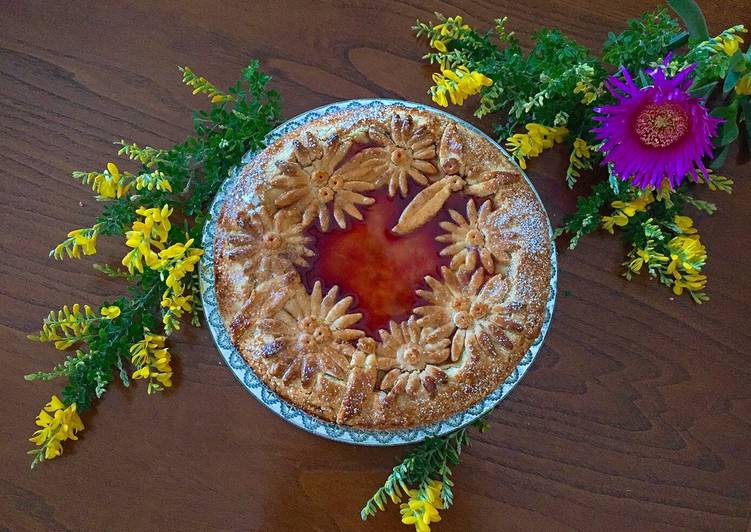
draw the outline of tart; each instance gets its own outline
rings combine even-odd
[[[235,347],[262,381],[286,401],[326,421],[357,428],[384,429],[416,427],[444,419],[480,401],[505,381],[540,333],[550,291],[551,251],[548,220],[534,191],[518,170],[491,141],[442,114],[397,104],[339,109],[287,132],[254,157],[240,172],[228,193],[217,220],[214,241],[214,272],[218,311]]]

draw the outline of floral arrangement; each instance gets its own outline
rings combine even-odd
[[[416,35],[428,39],[431,50],[424,58],[440,67],[429,93],[438,106],[459,105],[479,94],[478,117],[500,112],[505,118],[494,131],[522,167],[546,150],[564,142],[570,147],[566,182],[573,187],[584,171],[605,167],[605,176],[578,200],[577,209],[556,233],[569,236],[572,249],[583,236],[598,229],[620,234],[628,247],[623,271],[626,279],[645,271],[680,295],[686,291],[697,304],[706,301],[704,267],[708,255],[687,208],[713,214],[716,205],[694,197],[697,185],[729,193],[734,181],[717,173],[743,128],[751,136],[751,53],[740,50],[745,27],[738,25],[710,38],[699,8],[690,0],[669,1],[683,20],[687,31],[664,10],[643,15],[618,35],[610,33],[599,58],[555,29],[537,32],[533,49],[526,55],[504,19],[498,19],[493,32],[478,33],[458,17],[438,17],[438,24],[417,22]],[[171,355],[166,339],[187,320],[198,326],[201,312],[196,265],[203,251],[196,244],[204,226],[207,206],[232,167],[250,150],[262,148],[265,135],[280,122],[280,97],[268,87],[269,78],[252,62],[235,85],[224,92],[186,67],[181,69],[184,84],[209,98],[211,108],[194,113],[194,134],[167,150],[121,141],[116,145],[131,173],[110,161],[102,171],[74,172],[72,176],[90,188],[104,207],[92,227],[75,229],[49,254],[58,259],[95,255],[98,237],[123,238],[126,252],[120,266],[94,264],[103,275],[123,279],[129,286],[128,294],[94,308],[80,303],[49,313],[40,332],[30,338],[70,353],[51,370],[26,375],[27,380],[67,379],[59,398],[54,394],[37,416],[32,465],[61,456],[64,444],[85,428],[80,415],[90,408],[117,376],[126,387],[134,380],[145,380],[147,394],[160,393],[172,385]],[[364,520],[392,503],[401,503],[402,522],[425,532],[454,501],[451,474],[469,440],[469,427],[446,436],[427,440],[412,449],[360,511]],[[485,431],[488,425],[481,419],[474,425]]]
[[[498,19],[493,32],[479,33],[457,17],[438,16],[438,24],[418,22],[415,28],[418,37],[426,37],[432,50],[424,57],[440,68],[428,93],[439,106],[460,105],[470,96],[479,94],[476,117],[500,112],[505,119],[497,124],[495,132],[521,167],[554,145],[566,143],[570,150],[566,181],[573,188],[583,171],[604,167],[605,178],[595,183],[590,192],[579,197],[576,212],[567,219],[556,235],[569,235],[571,248],[575,248],[581,237],[600,228],[613,234],[617,231],[628,246],[623,275],[628,279],[644,271],[680,295],[686,291],[697,304],[706,301],[706,276],[701,273],[708,255],[687,209],[693,208],[711,215],[717,206],[694,196],[697,184],[729,193],[734,181],[717,173],[742,127],[751,132],[751,55],[740,48],[746,28],[740,24],[710,38],[700,9],[692,2],[671,2],[685,21],[688,32],[663,9],[628,22],[628,28],[619,35],[611,33],[604,44],[600,58],[556,29],[543,29],[534,35],[534,48],[525,55],[514,33],[507,30],[507,18]]]
[[[717,206],[693,196],[699,186],[730,193],[734,181],[717,173],[743,128],[751,138],[751,51],[742,52],[744,25],[734,26],[711,38],[700,10],[692,0],[668,1],[684,22],[686,29],[663,8],[628,22],[628,28],[618,35],[610,33],[599,57],[555,29],[543,29],[534,35],[534,48],[525,55],[514,33],[507,30],[507,18],[497,19],[494,30],[481,34],[457,16],[447,18],[437,13],[437,23],[416,21],[415,34],[426,39],[431,49],[423,58],[439,67],[428,93],[438,106],[461,105],[470,97],[480,95],[475,117],[499,113],[502,117],[494,132],[522,168],[548,148],[565,143],[569,150],[566,183],[573,188],[584,171],[604,167],[604,177],[578,198],[576,210],[555,233],[568,236],[572,250],[583,236],[600,228],[614,235],[617,230],[628,247],[623,274],[628,280],[644,271],[679,296],[685,292],[698,304],[708,300],[704,290],[707,280],[702,271],[708,255],[687,208],[713,214]],[[383,509],[389,500],[401,504],[402,522],[425,532],[453,502],[451,467],[458,464],[462,448],[470,442],[466,428],[448,436],[424,441],[406,456],[362,509],[363,520]]]
[[[280,121],[279,95],[267,88],[270,78],[259,71],[256,61],[243,70],[239,81],[226,92],[219,91],[215,86],[186,67],[181,69],[183,81],[196,94],[205,94],[211,101],[211,110],[194,113],[194,133],[182,143],[165,150],[119,141],[118,153],[140,168],[134,173],[122,170],[115,162],[109,162],[103,171],[73,172],[73,177],[91,188],[104,208],[92,227],[73,230],[49,254],[57,259],[95,255],[98,237],[122,238],[127,250],[120,267],[95,264],[95,268],[103,274],[125,280],[129,285],[129,294],[96,308],[76,304],[51,313],[44,319],[41,331],[29,339],[53,344],[56,349],[73,352],[51,370],[27,375],[26,380],[68,379],[60,398],[54,394],[35,419],[38,429],[30,439],[34,444],[32,466],[63,454],[63,442],[77,439],[76,433],[85,428],[79,414],[89,409],[94,401],[102,397],[116,374],[126,387],[134,380],[145,380],[147,394],[159,393],[172,385],[171,354],[165,340],[188,319],[198,326],[201,310],[196,265],[203,251],[193,244],[200,239],[209,203],[233,166],[237,164],[248,150],[262,148],[264,136]]]

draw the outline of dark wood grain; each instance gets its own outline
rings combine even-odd
[[[68,176],[73,169],[99,168],[114,155],[111,141],[122,138],[163,147],[181,140],[191,127],[189,109],[201,103],[180,85],[176,66],[187,64],[222,86],[231,83],[251,56],[260,58],[285,101],[286,116],[338,99],[379,96],[426,102],[430,70],[421,65],[422,45],[415,43],[409,26],[436,11],[462,14],[470,24],[489,27],[493,18],[508,14],[524,45],[538,25],[557,26],[591,47],[631,17],[653,6],[652,2],[573,1],[357,2],[35,2],[0,0],[0,405],[0,529],[21,530],[404,530],[394,508],[365,525],[359,522],[358,510],[404,450],[399,448],[369,449],[328,442],[291,427],[250,397],[221,362],[206,330],[188,331],[174,339],[178,379],[173,392],[147,398],[144,387],[112,388],[94,412],[87,414],[80,443],[67,446],[64,457],[31,472],[25,453],[35,414],[59,383],[24,383],[22,374],[56,364],[60,354],[25,340],[49,309],[77,301],[96,303],[120,293],[124,287],[97,274],[87,261],[53,262],[46,253],[71,228],[89,225],[98,207],[87,191]],[[456,473],[456,504],[436,530],[748,530],[751,505],[750,247],[747,243],[751,166],[739,166],[734,152],[725,170],[737,183],[733,196],[718,195],[719,213],[712,218],[697,217],[709,250],[710,303],[698,307],[647,280],[628,283],[617,276],[623,251],[616,239],[595,236],[584,240],[577,252],[561,251],[560,294],[552,329],[534,367],[513,394],[491,416],[491,431],[477,436]],[[533,162],[530,172],[556,225],[576,198],[562,183],[565,154],[559,150]],[[737,22],[751,23],[751,8],[746,0],[702,2],[713,32]],[[99,260],[117,260],[122,254],[121,242],[102,241]]]

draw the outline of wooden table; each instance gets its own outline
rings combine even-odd
[[[46,253],[70,229],[89,225],[99,208],[87,190],[68,176],[75,169],[99,169],[115,155],[111,141],[123,138],[164,148],[181,140],[190,129],[190,108],[204,104],[181,86],[176,65],[189,65],[222,87],[232,82],[250,58],[259,57],[284,99],[286,117],[334,100],[378,96],[427,102],[430,68],[422,66],[423,43],[416,43],[409,27],[435,10],[464,16],[473,26],[490,27],[493,18],[507,14],[525,46],[538,25],[557,26],[586,45],[595,45],[630,18],[653,6],[652,2],[557,1],[433,3],[384,1],[332,2],[38,2],[0,0],[0,309],[0,399],[0,529],[17,530],[404,530],[394,506],[366,525],[359,521],[359,508],[405,451],[400,448],[360,448],[319,439],[287,424],[250,397],[221,362],[206,329],[185,331],[171,343],[177,356],[177,385],[163,396],[147,397],[144,386],[111,388],[93,412],[86,414],[80,442],[66,446],[64,457],[30,472],[26,452],[36,412],[61,383],[25,383],[23,374],[55,365],[62,355],[25,339],[50,309],[74,302],[94,304],[123,292],[123,286],[96,273],[87,261],[54,262]],[[699,307],[646,279],[629,283],[618,276],[624,251],[616,238],[587,237],[576,252],[560,250],[560,294],[552,327],[535,365],[515,392],[490,417],[491,431],[476,436],[456,474],[456,504],[436,530],[679,529],[748,530],[751,506],[750,267],[748,236],[751,165],[740,166],[734,151],[724,172],[737,179],[734,195],[714,194],[720,210],[714,217],[697,216],[709,252],[710,303]],[[529,171],[556,225],[571,208],[576,195],[562,184],[566,153],[557,151],[533,162]],[[751,7],[746,0],[703,2],[712,33],[734,23],[751,22]],[[103,240],[98,261],[117,261],[124,251],[121,241]],[[468,110],[452,110],[469,118]]]

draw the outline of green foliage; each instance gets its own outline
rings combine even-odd
[[[651,83],[646,71],[662,65],[670,76],[687,67],[693,68],[691,93],[705,99],[712,115],[723,121],[714,140],[715,152],[708,165],[712,169],[720,168],[728,155],[730,146],[747,128],[751,134],[751,104],[747,93],[751,84],[751,52],[743,53],[739,46],[743,25],[733,26],[710,38],[701,12],[693,0],[671,0],[669,4],[685,23],[687,30],[663,8],[630,21],[621,33],[609,33],[602,50],[601,59],[556,29],[542,29],[533,35],[534,45],[529,54],[524,54],[513,32],[508,32],[506,18],[496,20],[495,34],[478,32],[462,24],[446,26],[458,19],[438,16],[438,25],[418,21],[415,29],[418,37],[425,37],[433,50],[424,57],[429,61],[451,69],[463,65],[492,79],[493,84],[482,89],[476,116],[501,113],[495,131],[524,168],[527,158],[536,157],[544,148],[534,132],[554,127],[563,132],[570,147],[569,164],[564,178],[572,188],[585,171],[601,166],[603,154],[594,139],[594,107],[616,103],[616,99],[603,88],[607,73],[625,67],[640,87]],[[629,250],[627,264],[631,264],[651,244],[657,257],[667,249],[659,234],[651,235],[652,227],[667,228],[690,207],[711,215],[716,211],[715,203],[693,197],[692,187],[684,186],[675,191],[655,190],[656,200],[629,217],[618,206],[636,199],[635,189],[608,171],[606,177],[578,198],[576,211],[567,217],[555,236],[569,235],[571,248],[576,247],[582,237],[602,227],[621,234]],[[680,285],[699,286],[699,272],[680,273],[674,266],[670,272],[653,264],[656,278],[680,292]],[[705,180],[711,190],[729,190],[732,181],[710,174]],[[523,125],[526,132],[517,133]]]
[[[233,166],[239,164],[244,152],[262,148],[264,137],[278,122],[281,115],[278,95],[267,87],[270,78],[259,70],[258,62],[253,61],[242,73],[239,81],[225,93],[187,68],[182,68],[185,83],[199,93],[207,94],[211,101],[211,109],[194,113],[194,133],[183,142],[168,149],[146,147],[120,140],[118,154],[140,163],[143,169],[137,174],[121,173],[112,162],[101,172],[75,172],[74,176],[93,188],[104,207],[93,228],[80,230],[79,240],[90,241],[95,233],[102,236],[124,236],[137,218],[136,208],[170,206],[184,222],[173,224],[165,245],[186,242],[186,235],[200,240],[208,204]],[[94,265],[97,270],[111,277],[127,279],[131,284],[128,297],[121,297],[112,304],[121,310],[118,316],[110,318],[99,315],[105,304],[96,312],[88,306],[65,308],[44,320],[42,332],[31,338],[43,342],[54,342],[58,349],[76,348],[75,352],[49,371],[28,374],[26,380],[48,380],[60,377],[68,379],[61,396],[65,406],[75,403],[78,413],[89,409],[95,399],[100,398],[116,374],[127,387],[133,367],[131,347],[144,339],[145,332],[157,330],[162,326],[161,302],[165,292],[165,281],[158,270],[147,268],[142,272],[131,273],[108,265]],[[182,282],[187,294],[193,297],[190,322],[199,325],[200,301],[198,290],[198,268],[188,271]],[[72,254],[76,239],[74,235],[56,248],[55,255]],[[149,378],[149,390],[162,388],[158,381]],[[45,445],[31,452],[39,459]],[[177,327],[177,318],[173,315],[170,331]]]
[[[691,39],[696,43],[707,40],[709,37],[707,25],[705,19],[701,10],[694,0],[667,0],[667,2],[676,12],[681,18],[685,24],[689,32]]]
[[[628,20],[628,29],[617,35],[611,32],[603,45],[602,60],[616,67],[625,66],[632,72],[646,68],[655,63],[661,61],[663,57],[670,49],[672,44],[682,33],[679,23],[668,14],[663,8],[653,13],[646,13],[638,19]]]
[[[464,447],[469,445],[469,436],[466,427],[446,436],[426,439],[410,451],[392,471],[384,483],[367,502],[361,510],[361,518],[364,520],[375,515],[379,509],[383,511],[389,499],[395,503],[400,502],[410,489],[416,488],[423,494],[431,480],[438,480],[442,482],[441,498],[446,509],[453,504],[453,484],[451,467],[459,464],[461,453]],[[487,424],[483,418],[473,423],[484,433],[487,429]]]
[[[567,218],[562,227],[556,230],[555,235],[557,237],[566,234],[570,234],[569,248],[574,249],[578,244],[580,239],[584,236],[600,228],[602,209],[617,197],[609,182],[603,181],[593,186],[591,193],[588,195],[582,195],[577,198],[577,207],[575,212]]]

